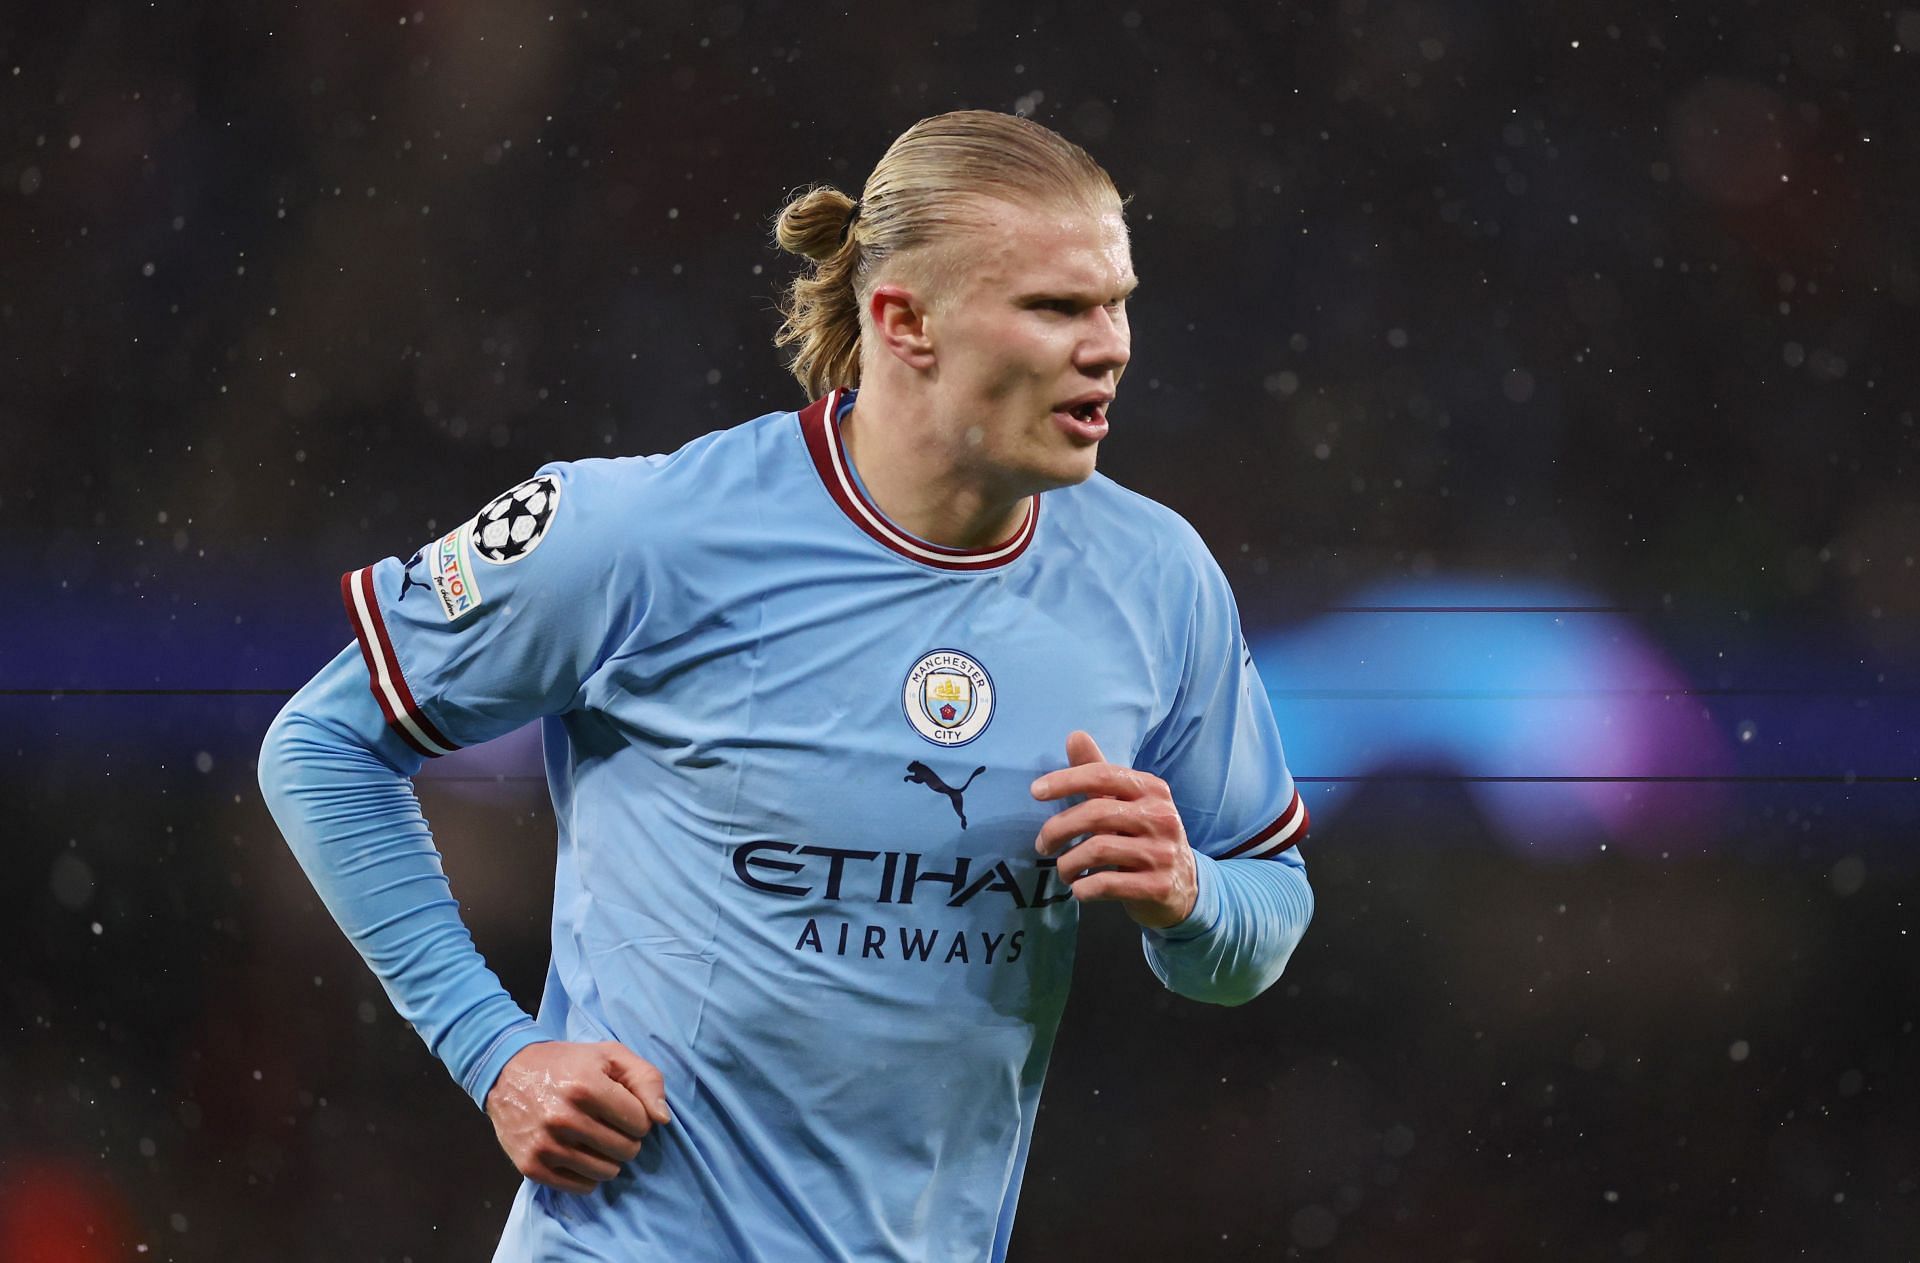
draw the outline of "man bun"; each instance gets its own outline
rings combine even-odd
[[[803,191],[790,200],[779,215],[776,227],[776,242],[781,249],[819,263],[829,260],[847,244],[847,227],[855,206],[854,200],[836,188],[822,184]]]

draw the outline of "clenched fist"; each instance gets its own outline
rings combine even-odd
[[[500,1145],[524,1177],[573,1194],[590,1192],[599,1183],[613,1178],[639,1152],[643,1139],[654,1125],[671,1123],[660,1070],[619,1043],[607,1042],[587,1044],[554,1041],[529,1045],[509,1060],[486,1099],[485,1110],[494,1125]]]

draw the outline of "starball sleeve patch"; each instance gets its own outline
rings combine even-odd
[[[552,475],[541,475],[528,480],[497,497],[480,510],[470,524],[473,549],[482,560],[498,565],[512,564],[530,554],[540,543],[554,520],[560,496],[560,484]]]

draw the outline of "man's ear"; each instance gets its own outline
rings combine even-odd
[[[879,347],[915,370],[926,370],[934,366],[935,358],[930,329],[930,310],[912,290],[896,284],[877,285],[868,301],[868,313]]]

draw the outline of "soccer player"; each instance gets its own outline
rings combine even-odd
[[[1094,473],[1130,345],[1126,305],[1135,285],[1121,198],[1089,155],[1035,122],[971,110],[924,120],[893,143],[856,201],[824,186],[798,195],[779,217],[779,243],[811,261],[788,295],[781,339],[814,403],[699,438],[671,455],[551,464],[434,543],[343,576],[343,597],[357,638],[284,709],[267,736],[259,770],[270,807],[323,900],[409,1020],[486,1113],[523,1181],[496,1260],[1002,1259],[1084,904],[1113,901],[1140,925],[1146,962],[1173,991],[1216,1004],[1246,1002],[1278,977],[1313,911],[1298,849],[1307,821],[1221,571],[1178,516]],[[559,829],[550,969],[537,1021],[516,1006],[470,943],[408,779],[427,760],[537,720]]]

